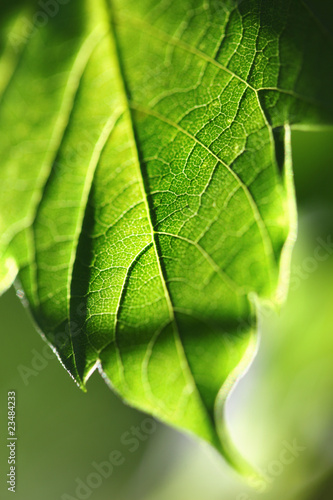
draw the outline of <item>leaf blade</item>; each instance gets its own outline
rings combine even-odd
[[[139,2],[115,0],[107,11],[105,2],[86,0],[80,7],[69,5],[47,26],[32,33],[0,107],[0,119],[13,133],[10,142],[2,128],[3,156],[10,158],[0,171],[3,178],[0,229],[0,260],[3,270],[2,289],[7,287],[19,269],[19,277],[38,325],[72,376],[83,387],[97,365],[112,386],[127,402],[208,441],[236,465],[221,420],[226,395],[237,370],[250,362],[253,345],[254,316],[253,296],[271,300],[281,296],[286,274],[280,268],[290,255],[295,226],[290,173],[289,125],[332,121],[331,106],[324,106],[332,72],[317,56],[318,47],[329,53],[303,2],[273,2],[268,6],[254,0],[216,2],[185,0],[165,9],[150,0]],[[328,74],[324,93],[313,73],[316,67],[318,75]],[[309,47],[302,33],[306,25],[316,43]],[[17,176],[22,176],[22,185],[10,190]],[[15,127],[17,113],[22,127]],[[17,157],[9,157],[18,146]],[[278,133],[283,127],[285,139]]]

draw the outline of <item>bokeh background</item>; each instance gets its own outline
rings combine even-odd
[[[0,300],[0,325],[1,337],[0,372],[0,499],[13,498],[6,485],[8,451],[6,447],[7,427],[7,392],[15,390],[17,394],[17,500],[70,500],[82,498],[105,500],[330,500],[333,496],[333,245],[322,246],[333,241],[333,130],[313,132],[293,132],[294,167],[299,213],[299,236],[293,258],[291,277],[291,288],[287,302],[278,314],[263,310],[260,325],[261,341],[258,354],[249,371],[239,382],[229,400],[227,410],[228,423],[234,440],[243,455],[269,478],[269,488],[265,491],[251,489],[207,446],[158,423],[155,432],[146,439],[139,439],[135,451],[122,443],[122,436],[142,424],[146,416],[124,405],[111,391],[97,372],[91,377],[86,395],[79,390],[55,357],[52,358],[12,288]],[[80,490],[80,498],[75,491],[81,479],[86,484],[87,477],[95,471],[93,463],[106,461],[113,450],[119,450],[125,459],[98,487]]]

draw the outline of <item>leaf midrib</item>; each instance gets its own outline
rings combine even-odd
[[[113,42],[119,78],[123,93],[124,101],[128,111],[131,127],[131,132],[133,143],[135,147],[136,157],[136,163],[138,167],[138,176],[144,203],[146,208],[147,218],[151,232],[151,237],[157,264],[169,314],[169,319],[173,326],[176,347],[179,357],[180,364],[187,384],[196,392],[204,413],[212,425],[212,429],[215,429],[214,417],[210,414],[196,383],[182,343],[178,327],[174,312],[174,308],[166,282],[162,268],[156,242],[156,235],[150,215],[150,209],[144,182],[136,136],[132,111],[128,97],[126,81],[121,62],[119,47],[119,43],[117,37],[114,19],[114,13],[112,9],[111,2],[108,3],[107,8],[109,14],[110,36]]]

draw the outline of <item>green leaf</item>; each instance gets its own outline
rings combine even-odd
[[[1,7],[0,112],[1,183],[0,188],[0,289],[5,290],[17,277],[38,327],[81,388],[97,366],[108,383],[128,403],[213,444],[238,470],[243,468],[228,438],[223,417],[224,402],[234,382],[252,359],[256,343],[256,307],[259,300],[281,301],[287,288],[289,260],[296,227],[290,151],[290,126],[305,127],[332,123],[332,41],[306,3],[299,0],[261,1],[206,0],[156,1],[150,0],[83,0],[62,5],[55,0],[48,3],[48,11],[31,0]]]

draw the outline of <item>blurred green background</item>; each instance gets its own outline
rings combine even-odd
[[[237,500],[331,500],[333,496],[333,248],[330,244],[333,240],[333,131],[315,132],[293,132],[294,164],[300,223],[298,240],[293,258],[289,299],[279,314],[263,310],[260,322],[261,341],[258,354],[252,366],[233,391],[228,404],[227,415],[232,436],[242,453],[269,477],[270,488],[265,492],[251,489],[225,465],[215,452],[206,446],[160,424],[148,439],[146,434],[136,439],[136,445],[124,444],[122,437],[131,435],[145,421],[146,416],[124,405],[108,388],[97,372],[93,375],[86,395],[80,391],[45,345],[32,324],[28,314],[16,297],[13,288],[0,299],[2,348],[0,358],[0,500],[11,498],[6,483],[8,449],[6,445],[7,429],[7,392],[15,390],[17,394],[17,482],[16,499],[21,500],[64,500],[84,498],[95,500]],[[76,489],[81,480],[85,484],[89,476],[96,471],[93,464],[106,461],[113,450],[121,452],[123,459],[108,478],[102,478],[98,487],[81,488],[77,497]]]

